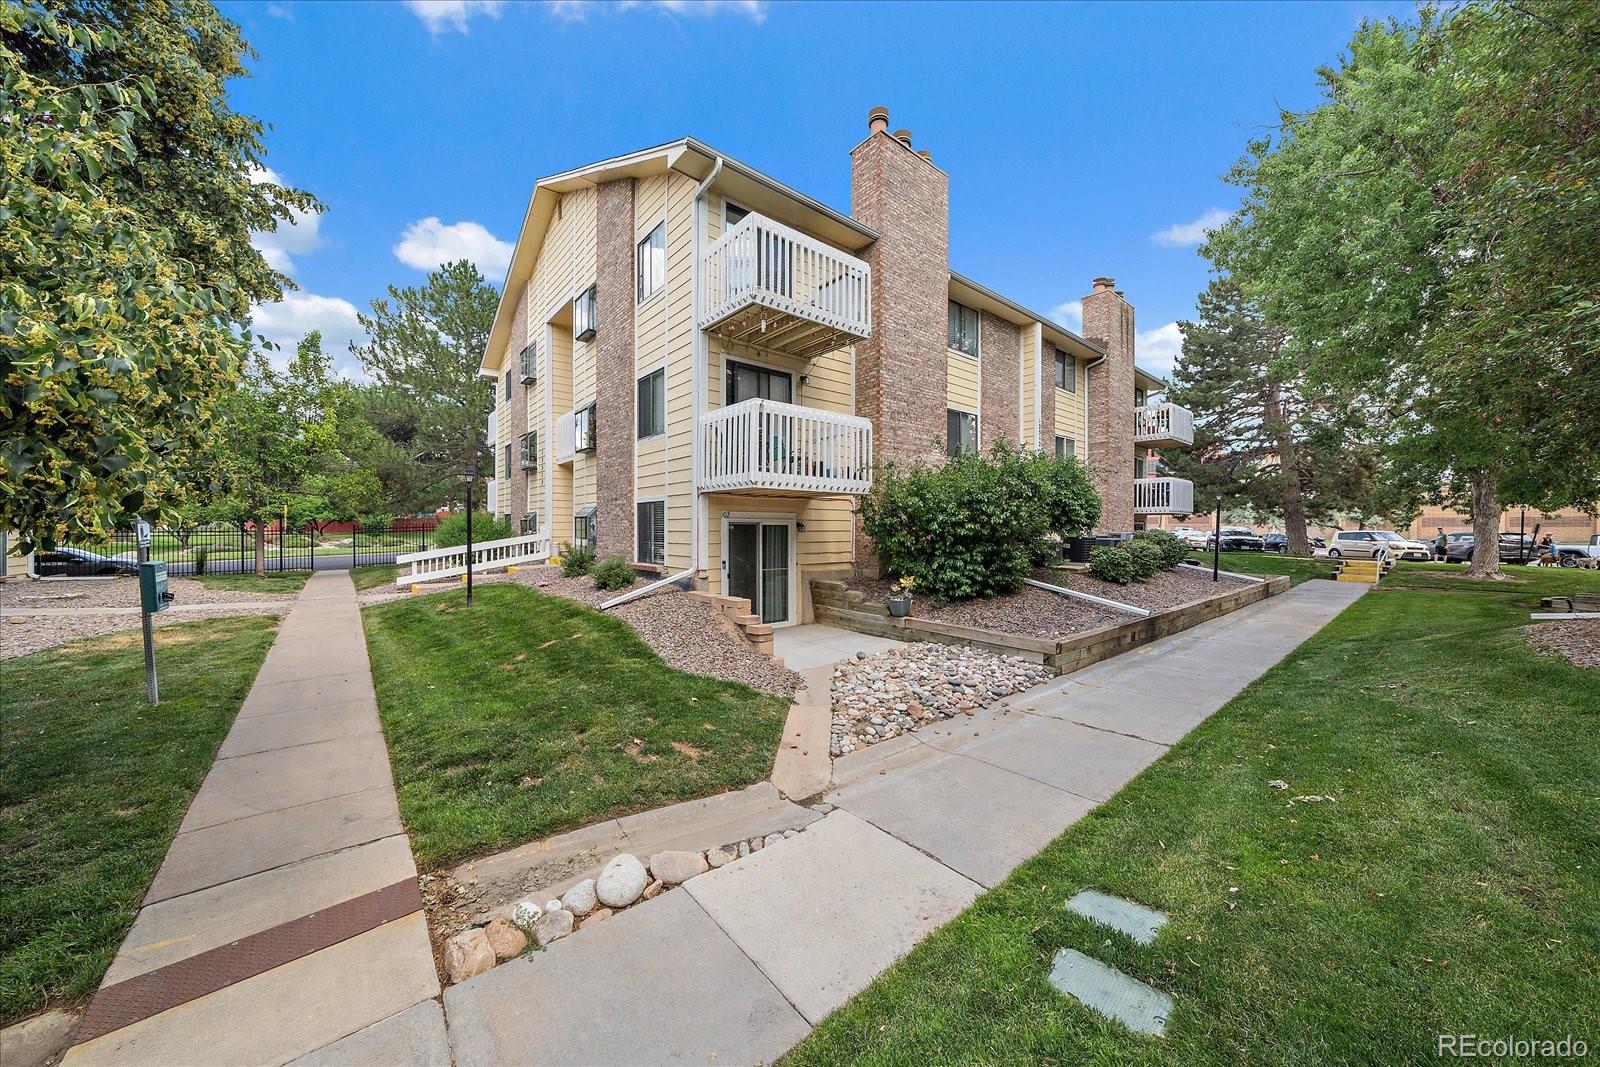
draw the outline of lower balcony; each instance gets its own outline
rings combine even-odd
[[[1169,477],[1134,479],[1133,511],[1135,515],[1189,515],[1194,513],[1194,487],[1192,482],[1184,479]]]
[[[703,492],[769,492],[810,495],[866,494],[872,485],[872,425],[868,419],[764,399],[753,399],[713,410],[701,416],[700,483]]]

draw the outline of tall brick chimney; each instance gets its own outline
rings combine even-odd
[[[869,136],[852,150],[852,216],[879,233],[879,238],[862,255],[872,268],[873,334],[856,347],[857,413],[872,420],[878,462],[942,456],[945,431],[948,264],[948,176],[912,148],[909,130],[888,134],[888,110],[875,107],[869,114]]]
[[[1087,464],[1103,503],[1099,529],[1104,532],[1127,531],[1133,529],[1133,434],[1135,335],[1134,308],[1116,288],[1113,277],[1096,277],[1091,292],[1082,299],[1083,335],[1106,350],[1109,355],[1089,370],[1087,382],[1089,443]]]

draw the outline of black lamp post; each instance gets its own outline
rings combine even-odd
[[[1219,582],[1220,538],[1220,522],[1223,503],[1223,494],[1218,494],[1216,498],[1214,517],[1213,557],[1213,583]]]
[[[470,607],[473,597],[473,515],[474,509],[473,490],[479,469],[479,459],[478,450],[474,448],[467,477],[466,496],[466,602]]]

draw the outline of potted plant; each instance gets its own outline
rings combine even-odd
[[[908,615],[912,604],[912,592],[916,583],[914,576],[907,575],[899,578],[896,584],[897,590],[887,598],[887,606],[891,616],[897,618],[903,618]]]

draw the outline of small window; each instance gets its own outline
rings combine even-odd
[[[1071,392],[1076,392],[1076,361],[1066,353],[1058,349],[1055,352],[1055,382],[1056,388]]]
[[[595,405],[592,404],[574,414],[574,452],[595,452],[596,446]]]
[[[512,375],[513,373],[511,369],[506,369],[504,376],[504,383],[503,396],[504,400],[509,401],[512,395]]]
[[[525,513],[520,522],[520,532],[524,535],[535,534],[539,529],[538,512],[531,512]]]
[[[520,439],[520,465],[523,470],[536,470],[538,466],[538,436],[536,431],[523,435]]]
[[[573,320],[574,340],[579,341],[589,341],[595,337],[597,330],[597,285],[591,285],[573,301]]]
[[[948,304],[948,320],[949,326],[948,347],[975,358],[979,356],[979,315],[976,310],[951,300]]]
[[[1135,480],[1143,480],[1146,476],[1146,461],[1144,457],[1140,456],[1135,456],[1134,461],[1134,476]]]
[[[640,378],[637,383],[637,437],[642,440],[666,432],[665,400],[665,369],[658,369]]]
[[[749,213],[747,209],[731,201],[724,200],[723,225],[723,232],[725,232],[744,218]]]
[[[530,343],[521,350],[519,358],[521,381],[525,383],[533,382],[536,378],[537,368],[537,352],[536,343]]]
[[[636,509],[636,560],[642,563],[664,564],[666,558],[665,505],[664,501],[638,502]]]
[[[951,409],[947,409],[947,454],[952,457],[977,451],[977,414]]]
[[[1069,436],[1055,435],[1055,458],[1070,458],[1075,457],[1075,440]]]
[[[509,442],[504,446],[503,477],[508,480],[512,477],[512,446]]]
[[[666,261],[665,222],[657,224],[638,245],[636,262],[637,302],[643,303],[661,289],[665,283]]]
[[[573,544],[578,545],[587,545],[591,548],[595,547],[597,540],[596,505],[586,505],[578,510],[574,517],[574,533]]]

